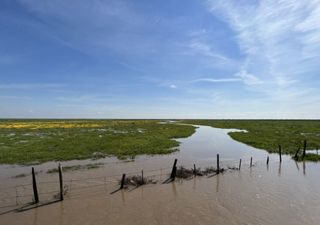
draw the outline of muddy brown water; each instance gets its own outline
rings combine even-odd
[[[138,157],[132,162],[121,162],[114,158],[95,160],[87,160],[62,162],[63,165],[75,165],[93,163],[104,163],[102,168],[89,170],[64,172],[65,183],[71,190],[65,197],[64,201],[18,213],[14,212],[0,215],[0,225],[15,224],[232,224],[294,224],[299,225],[303,224],[318,225],[320,220],[320,163],[296,163],[287,156],[283,156],[283,161],[281,165],[277,155],[271,154],[268,168],[265,161],[268,154],[264,151],[253,148],[232,140],[227,134],[230,130],[217,129],[200,125],[195,134],[185,139],[180,139],[180,151],[170,155],[149,157],[145,156]],[[122,173],[139,172],[142,168],[149,175],[160,181],[166,178],[174,159],[178,158],[178,164],[191,168],[194,162],[198,167],[215,166],[217,152],[219,153],[222,167],[237,166],[241,157],[243,162],[241,171],[230,171],[210,178],[200,177],[190,180],[181,180],[168,184],[152,184],[140,187],[132,191],[123,190],[111,195],[110,192],[118,188],[117,179]],[[31,176],[12,178],[20,173],[29,173],[32,167],[26,167],[7,165],[0,165],[0,198],[17,195],[17,189],[11,187],[31,183]],[[45,202],[51,201],[49,197],[58,191],[57,174],[47,174],[46,170],[57,167],[58,162],[48,162],[34,167],[39,172],[37,176],[40,192],[52,191],[46,196],[40,194],[40,201]],[[24,199],[0,200],[0,213],[18,207],[14,204],[32,201],[31,190],[27,186],[18,188],[18,195],[30,195]],[[249,168],[250,156],[252,156],[255,167]]]

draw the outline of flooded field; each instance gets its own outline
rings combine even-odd
[[[65,182],[69,189],[64,201],[21,212],[3,213],[18,206],[14,204],[24,201],[32,201],[32,188],[10,188],[18,185],[31,183],[30,166],[0,165],[0,200],[7,196],[28,195],[25,199],[1,200],[0,205],[0,224],[271,224],[294,224],[298,225],[305,224],[316,225],[320,219],[320,196],[319,192],[320,184],[319,176],[320,164],[312,162],[301,162],[297,163],[288,156],[283,156],[282,164],[279,163],[278,155],[255,149],[231,139],[227,134],[230,130],[219,129],[200,125],[196,132],[190,138],[180,139],[180,151],[167,155],[151,156],[139,156],[133,161],[124,162],[113,158],[94,160],[77,160],[62,162],[63,166],[78,165],[84,165],[92,163],[98,163],[103,165],[97,169],[69,171],[63,174]],[[215,166],[217,153],[220,153],[221,167],[237,166],[241,157],[242,165],[241,171],[231,171],[209,178],[204,176],[188,180],[180,180],[167,184],[160,184],[168,175],[174,159],[178,158],[178,166],[192,167],[194,163],[199,167]],[[146,176],[153,176],[159,183],[146,185],[133,190],[122,190],[111,195],[110,193],[118,188],[117,180],[124,173],[139,173],[143,168]],[[54,173],[48,175],[47,171],[57,167],[58,162],[50,162],[35,166],[38,182],[44,185],[39,185],[40,193],[49,190],[50,197],[58,191],[57,181],[59,176]],[[40,194],[40,202],[51,198]],[[250,157],[253,157],[254,167],[249,167]],[[266,166],[266,156],[270,155],[270,164]],[[26,174],[26,176],[15,178],[18,174]]]

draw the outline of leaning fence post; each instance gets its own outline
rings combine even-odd
[[[34,199],[34,203],[38,203],[39,201],[37,186],[35,174],[34,167],[32,167],[32,179],[33,187]]]
[[[241,168],[242,158],[241,160],[240,158],[239,163],[239,171]]]
[[[217,154],[217,174],[221,173],[220,172],[219,158],[219,154]]]
[[[123,174],[122,177],[120,189],[123,189],[125,181],[125,178],[126,174]]]
[[[177,169],[176,165],[177,163],[177,159],[175,159],[172,169],[172,171],[170,177],[174,182],[176,175],[176,169]]]
[[[197,176],[197,173],[195,163],[194,166],[194,176]]]
[[[280,164],[282,161],[282,149],[280,144],[279,146],[279,156]]]
[[[252,167],[252,156],[250,159],[250,167]]]
[[[63,195],[63,184],[62,169],[60,162],[59,165],[59,169],[58,167],[59,172],[59,176],[60,190],[60,199],[62,202],[64,198]]]
[[[308,141],[304,140],[304,144],[303,153],[303,159],[305,157],[306,153],[307,142]]]
[[[267,159],[266,164],[269,165],[269,156],[267,156]]]

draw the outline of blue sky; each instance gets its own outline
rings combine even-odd
[[[229,0],[214,0],[158,1],[142,0],[136,1],[104,0],[1,0],[0,8],[0,118],[220,118],[306,118],[320,119],[320,0]]]

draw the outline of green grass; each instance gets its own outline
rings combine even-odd
[[[157,154],[167,154],[173,152],[179,144],[174,138],[181,138],[190,136],[195,132],[195,128],[191,126],[187,126],[170,124],[160,124],[155,120],[0,120],[0,164],[34,164],[56,160],[65,160],[95,158],[99,158],[107,156],[115,156],[121,159],[133,158],[137,155],[144,154],[152,155]]]
[[[230,129],[232,128],[245,130],[248,132],[229,132],[229,134],[233,139],[259,149],[263,149],[271,153],[277,153],[279,144],[282,146],[282,152],[285,154],[295,154],[298,148],[303,148],[303,141],[307,139],[307,150],[313,150],[319,148],[320,144],[320,120],[185,120],[181,122],[192,124],[206,125],[218,128],[226,128]],[[309,154],[307,154],[306,159],[314,160],[316,157],[318,161],[320,158]]]

